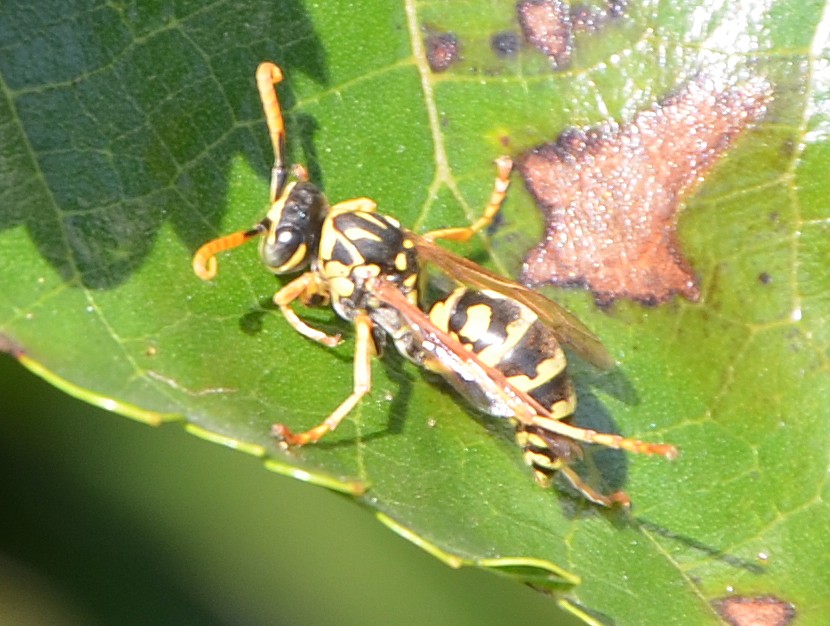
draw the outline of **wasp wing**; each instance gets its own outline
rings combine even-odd
[[[373,307],[373,321],[396,338],[396,343],[405,338],[398,348],[422,367],[440,375],[474,406],[494,416],[511,418],[529,424],[538,416],[550,418],[550,412],[525,392],[516,388],[498,371],[482,362],[478,355],[467,349],[456,339],[433,323],[426,313],[408,301],[396,285],[381,278],[372,287],[372,296],[386,307]],[[393,316],[384,316],[384,308],[394,312]]]
[[[477,288],[496,291],[523,304],[535,312],[543,322],[553,330],[559,340],[589,362],[602,369],[612,369],[616,363],[598,338],[574,316],[562,307],[541,294],[518,283],[488,270],[464,257],[455,254],[439,246],[431,240],[411,232],[407,234],[412,238],[417,250],[419,258],[434,265],[454,279]]]
[[[392,309],[400,319],[392,322],[385,331],[395,333],[404,328],[413,334],[408,353],[410,357],[416,357],[420,365],[441,375],[475,406],[486,406],[486,412],[495,416],[506,417],[580,442],[591,443],[635,453],[660,455],[673,460],[679,452],[671,445],[651,443],[574,426],[560,416],[555,416],[526,392],[512,385],[503,373],[483,362],[475,352],[466,349],[462,344],[432,322],[427,314],[412,304],[394,283],[382,278],[374,283],[371,290],[373,296],[382,304]],[[382,312],[382,307],[374,307],[375,316]]]

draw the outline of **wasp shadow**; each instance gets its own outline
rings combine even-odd
[[[383,345],[379,360],[387,378],[397,388],[389,396],[386,427],[359,436],[360,442],[365,443],[385,437],[397,435],[403,432],[410,406],[414,379],[405,366],[406,360],[392,347],[388,345]],[[320,449],[333,449],[354,446],[357,442],[357,438],[347,438],[334,441],[322,440],[316,444]],[[370,397],[377,399],[377,384],[372,392],[375,396],[368,396],[362,400],[366,402]],[[351,362],[352,354],[340,358]]]
[[[686,548],[698,553],[705,557],[725,564],[733,568],[742,570],[751,574],[760,575],[766,573],[766,569],[757,563],[742,558],[683,534],[674,532],[665,527],[639,517],[631,517],[631,523],[641,529],[670,540],[678,542]]]
[[[284,332],[296,332],[287,325],[278,306],[273,303],[273,298],[260,298],[256,307],[252,307],[238,319],[238,326],[240,331],[249,336],[256,336],[264,331],[267,319],[275,315],[281,324],[285,324]],[[312,326],[330,335],[340,335],[347,343],[352,337],[352,326],[336,316],[330,308],[308,310],[301,317]],[[318,342],[308,339],[307,341],[309,345],[324,351],[332,358],[342,362],[352,363],[353,354],[335,350]],[[320,310],[319,314],[312,312]]]
[[[569,358],[568,371],[573,381],[577,400],[576,410],[568,422],[574,426],[599,432],[625,436],[620,430],[611,413],[594,392],[598,390],[627,404],[634,405],[639,404],[639,397],[624,372],[619,367],[608,371],[601,371],[577,358]],[[628,481],[629,453],[597,444],[580,443],[584,458],[572,462],[572,467],[580,476],[584,482],[599,492],[605,494],[623,491]],[[598,508],[589,504],[565,479],[557,479],[554,484],[561,491],[574,497],[562,500],[567,515],[574,517],[595,514]]]
[[[289,75],[300,71],[325,87],[329,82],[326,55],[304,2],[286,0],[230,11],[219,4],[176,15],[175,27],[162,23],[152,10],[133,17],[128,30],[116,5],[102,5],[92,21],[68,9],[65,22],[19,21],[10,9],[0,9],[0,22],[19,23],[17,54],[0,59],[0,72],[9,83],[12,101],[0,105],[0,117],[15,118],[11,136],[0,149],[7,168],[4,202],[0,212],[0,230],[24,226],[39,253],[67,283],[92,289],[111,289],[123,283],[142,265],[156,245],[161,228],[168,223],[192,250],[219,232],[234,158],[241,154],[267,183],[273,157],[254,80],[256,65],[265,59],[279,63],[289,77],[279,89],[282,101],[289,111],[295,100]],[[314,159],[312,122],[287,115],[288,134],[298,133],[300,149]],[[84,47],[86,61],[67,63],[65,57],[66,23]],[[105,41],[106,49],[94,48]]]

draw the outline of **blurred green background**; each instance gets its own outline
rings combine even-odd
[[[555,601],[507,579],[470,568],[455,571],[387,530],[368,513],[343,496],[267,472],[257,459],[197,439],[175,425],[154,429],[74,400],[35,377],[6,355],[0,355],[0,494],[4,508],[0,520],[0,624],[361,624],[499,625],[527,623],[573,625],[582,623],[557,608]]]

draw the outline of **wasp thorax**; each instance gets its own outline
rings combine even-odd
[[[310,183],[300,182],[288,186],[283,194],[273,205],[264,222],[267,228],[267,232],[260,245],[260,255],[263,262],[272,272],[279,274],[296,272],[305,268],[316,254],[321,225],[327,211],[327,205],[322,192]]]

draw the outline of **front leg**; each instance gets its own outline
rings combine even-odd
[[[356,344],[354,360],[354,377],[353,392],[320,424],[307,431],[295,434],[282,424],[275,424],[272,428],[272,434],[276,437],[286,446],[301,446],[311,443],[315,443],[326,434],[336,429],[339,424],[371,389],[371,359],[374,352],[372,334],[373,323],[366,313],[356,316],[354,321],[356,329]]]
[[[308,303],[315,296],[320,295],[324,297],[328,295],[322,289],[316,273],[312,272],[306,272],[286,285],[275,294],[273,298],[274,303],[278,306],[286,319],[293,328],[302,335],[329,347],[335,347],[342,342],[340,335],[331,336],[306,324],[291,307],[291,303],[299,298]]]

